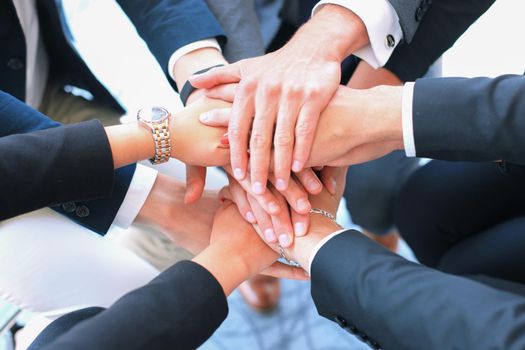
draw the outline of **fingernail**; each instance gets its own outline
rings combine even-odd
[[[255,224],[256,220],[254,214],[250,211],[246,213],[246,218],[249,222],[253,224],[254,222]]]
[[[279,205],[275,202],[271,202],[268,207],[270,212],[270,214],[276,214],[278,213],[280,209]]]
[[[310,206],[309,202],[305,199],[303,198],[301,198],[297,200],[297,208],[301,213],[305,213],[309,211],[310,210]]]
[[[252,184],[252,189],[255,194],[263,194],[264,192],[264,188],[261,182],[260,182],[257,181]]]
[[[315,191],[319,189],[320,185],[321,184],[317,181],[312,179],[308,181],[308,189],[311,191]]]
[[[268,242],[275,242],[276,238],[275,234],[273,230],[274,229],[268,228],[270,229],[266,229],[264,232],[265,237]]]
[[[301,171],[302,169],[302,165],[299,161],[295,160],[297,161],[294,161],[292,167],[292,171],[297,172]]]
[[[235,168],[234,171],[234,177],[238,180],[242,180],[244,177],[244,171],[240,168]]]
[[[287,186],[287,185],[284,179],[280,179],[280,178],[276,180],[276,186],[277,190],[282,191],[286,190]]]
[[[305,225],[303,223],[299,222],[294,225],[295,229],[295,234],[298,236],[302,236],[306,234],[306,232]]]
[[[201,122],[205,122],[209,120],[209,116],[208,113],[204,113],[199,116],[199,119]]]
[[[279,237],[279,242],[280,244],[283,248],[288,246],[290,244],[290,240],[287,234],[281,234]]]
[[[221,137],[220,142],[222,145],[229,146],[229,144],[228,133],[227,133],[222,136]]]

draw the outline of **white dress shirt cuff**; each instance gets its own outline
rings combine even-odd
[[[173,70],[176,63],[181,57],[189,53],[199,49],[206,48],[214,48],[221,52],[222,52],[221,48],[219,44],[215,38],[200,40],[184,46],[175,51],[171,56],[168,63],[168,71],[172,79],[175,79],[173,75]]]
[[[316,255],[321,248],[331,239],[337,235],[342,233],[346,231],[348,231],[348,229],[342,229],[340,230],[335,232],[327,236],[320,241],[314,248],[311,253],[308,266],[308,271],[307,269],[308,274],[311,274],[311,270],[312,264]]]
[[[413,104],[414,82],[409,82],[404,85],[403,89],[402,102],[402,122],[403,140],[405,152],[407,157],[416,157],[415,141],[413,129]]]
[[[312,12],[312,16],[323,6],[327,4],[335,4],[347,8],[358,16],[364,23],[370,40],[370,44],[354,52],[354,55],[362,59],[374,68],[378,68],[384,66],[390,57],[398,43],[402,40],[403,35],[398,16],[395,10],[388,0],[324,0],[317,3]]]
[[[127,192],[119,210],[116,215],[113,223],[121,228],[126,229],[132,224],[143,206],[155,182],[158,172],[158,171],[140,164],[137,164],[133,177]]]

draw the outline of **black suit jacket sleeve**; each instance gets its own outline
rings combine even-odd
[[[412,40],[398,45],[387,63],[385,67],[394,73],[403,81],[412,81],[423,76],[431,65],[447,50],[451,47],[460,36],[493,4],[495,0],[433,0],[432,4],[418,28]],[[397,2],[406,2],[405,0],[401,0]]]
[[[331,239],[319,250],[312,263],[312,295],[319,313],[323,316],[334,321],[376,347],[405,350],[414,349],[494,349],[509,350],[525,348],[525,298],[489,287],[465,278],[445,274],[408,261],[376,244],[357,231],[350,230]]]
[[[68,202],[63,205],[54,206],[53,209],[81,225],[100,234],[105,234],[111,225],[125,197],[134,174],[136,165],[133,164],[114,171],[115,180],[111,196],[104,198],[89,201],[73,202]],[[59,127],[60,123],[54,121],[16,99],[10,95],[0,91],[0,137]],[[77,210],[79,208],[87,209],[89,215],[79,215],[81,212]],[[87,155],[83,150],[79,156],[85,156]]]
[[[195,349],[211,336],[227,316],[228,310],[226,298],[220,285],[210,272],[194,262],[184,261],[175,265],[161,274],[147,285],[124,296],[108,309],[84,309],[65,316],[55,321],[44,330],[31,346],[29,350],[44,349],[48,350],[71,349],[90,349],[105,350],[124,349],[128,350],[173,349]]]
[[[221,45],[225,44],[226,37],[220,25],[207,6],[205,0],[158,0],[154,1],[134,0],[119,0],[118,3],[134,24],[139,34],[146,43],[165,73],[169,77],[168,63],[171,56],[177,49],[196,41],[215,37]]]
[[[484,161],[503,160],[525,165],[525,76],[507,75],[493,79],[487,78],[475,78],[471,79],[461,78],[423,79],[417,81],[414,88],[413,105],[413,122],[415,145],[417,156],[449,160]]]
[[[0,137],[0,173],[2,177],[0,184],[0,220],[47,206],[72,200],[83,200],[110,195],[113,185],[114,172],[111,149],[103,127],[97,120],[73,125],[38,131],[30,133]]]

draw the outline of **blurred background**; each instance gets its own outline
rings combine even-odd
[[[114,1],[100,0],[63,0],[69,23],[76,41],[76,45],[94,71],[128,110],[131,116],[139,108],[145,105],[162,105],[174,112],[181,107],[177,94],[171,89],[157,63],[151,55],[127,18]],[[284,281],[282,285],[282,297],[276,310],[267,314],[260,314],[250,310],[236,292],[229,298],[230,312],[227,321],[201,349],[366,349],[367,347],[332,323],[318,316],[310,297],[308,283]],[[442,58],[442,71],[444,76],[487,76],[492,77],[503,74],[522,74],[525,70],[525,47],[521,36],[525,31],[525,22],[522,17],[525,12],[525,2],[521,0],[499,0]],[[0,301],[0,328],[19,311],[16,307]],[[353,224],[345,210],[341,209],[341,223],[347,227]],[[172,162],[166,171],[180,175],[181,165]],[[5,334],[0,334],[0,350],[10,350]],[[405,246],[401,246],[400,254],[410,257],[410,253]],[[31,318],[32,314],[20,313],[20,320]]]

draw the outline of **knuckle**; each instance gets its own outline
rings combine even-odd
[[[254,77],[252,76],[248,76],[250,77],[243,78],[239,84],[239,91],[240,93],[249,91],[253,91],[257,85],[258,80]]]
[[[279,82],[271,81],[269,82],[265,82],[261,87],[263,94],[273,96],[279,93],[281,88],[281,86]]]
[[[251,134],[250,144],[251,148],[257,149],[268,148],[270,144],[269,140],[271,139],[261,130],[252,130],[252,136]]]
[[[298,137],[307,136],[311,135],[314,131],[314,124],[309,121],[301,121],[297,124],[296,129],[296,133]]]
[[[243,135],[242,131],[239,124],[236,122],[230,122],[229,126],[228,127],[228,138],[231,140],[240,140]]]
[[[318,97],[321,95],[322,91],[322,89],[317,85],[311,85],[305,88],[305,95],[309,98],[313,99]]]
[[[287,131],[280,131],[275,133],[274,144],[277,148],[277,146],[282,147],[287,147],[292,145],[293,141],[293,136],[291,132]]]
[[[299,97],[303,95],[303,88],[301,85],[297,84],[293,84],[286,86],[286,88],[284,90],[285,94],[290,98],[294,98]]]

